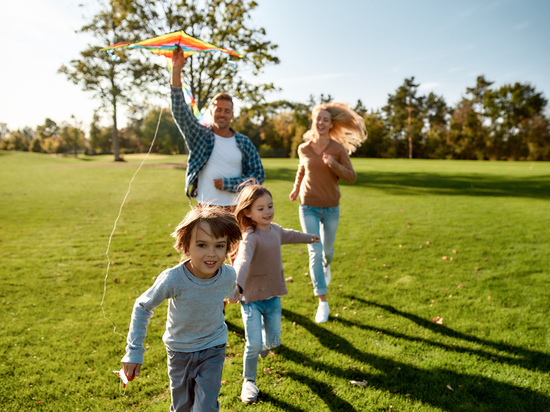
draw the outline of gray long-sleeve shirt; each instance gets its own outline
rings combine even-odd
[[[191,274],[185,267],[185,262],[166,270],[160,274],[153,285],[137,299],[134,305],[130,327],[127,339],[126,353],[121,362],[143,364],[143,355],[145,351],[143,344],[147,331],[147,327],[155,309],[166,299],[168,299],[166,330],[163,336],[163,340],[168,349],[180,352],[194,352],[227,343],[227,328],[223,312],[223,299],[234,297],[236,289],[236,274],[234,269],[230,266],[223,264],[215,276],[209,279],[200,279]]]

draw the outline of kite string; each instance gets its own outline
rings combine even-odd
[[[111,262],[109,256],[109,252],[111,244],[112,239],[114,235],[117,225],[119,219],[121,215],[123,207],[130,192],[132,185],[133,181],[150,154],[154,145],[158,132],[163,109],[161,107],[154,137],[147,153],[143,160],[135,172],[131,180],[127,191],[120,206],[118,215],[114,223],[114,226],[109,238],[107,249],[105,253],[108,261],[107,266],[106,273],[104,278],[104,282],[103,295],[101,303],[101,307],[104,319],[111,323],[113,327],[113,333],[117,334],[125,338],[126,336],[116,331],[116,327],[114,323],[105,315],[104,302],[106,296],[107,282]]]

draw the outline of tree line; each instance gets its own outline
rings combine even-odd
[[[267,101],[268,92],[278,89],[272,83],[254,84],[247,81],[243,73],[259,74],[265,65],[280,63],[274,53],[278,46],[269,41],[265,29],[251,21],[251,14],[258,5],[257,1],[213,0],[127,0],[106,2],[98,0],[97,11],[79,31],[93,39],[77,58],[58,68],[60,73],[92,95],[99,104],[87,135],[75,120],[58,124],[50,118],[34,130],[27,127],[14,131],[7,130],[6,124],[0,123],[0,150],[26,150],[49,153],[113,153],[115,160],[121,160],[121,154],[147,151],[154,134],[160,108],[147,106],[147,98],[156,95],[167,82],[166,70],[151,53],[116,49],[109,53],[100,50],[109,45],[124,42],[132,43],[151,37],[183,29],[189,34],[216,45],[241,52],[246,57],[238,59],[218,53],[197,53],[187,59],[183,75],[199,109],[203,109],[217,92],[228,92],[245,105],[232,122],[235,129],[251,138],[263,157],[293,157],[305,131],[310,127],[310,110],[318,103],[332,100],[331,96],[310,97],[307,102]],[[530,84],[515,83],[496,88],[483,76],[479,76],[475,85],[466,89],[464,97],[454,106],[448,105],[444,98],[433,93],[421,95],[414,77],[407,78],[389,97],[384,107],[368,111],[359,99],[353,108],[364,118],[369,137],[353,156],[396,158],[401,157],[417,158],[550,160],[550,137],[548,116],[544,114],[548,100]],[[185,153],[184,143],[170,115],[164,114],[153,151],[160,153]],[[118,119],[120,107],[127,107],[130,112],[126,127],[119,130]],[[108,127],[101,126],[101,116],[106,116]]]
[[[421,95],[414,77],[406,78],[394,93],[388,95],[387,104],[380,109],[368,111],[359,99],[352,108],[363,117],[369,137],[353,156],[360,157],[490,160],[550,160],[550,121],[545,114],[547,100],[529,84],[515,83],[492,88],[493,83],[480,75],[474,86],[466,88],[465,95],[456,106],[450,107],[443,97],[435,94]],[[263,157],[295,157],[297,147],[311,124],[310,113],[315,105],[333,100],[332,95],[311,96],[308,102],[298,103],[284,100],[247,105],[241,109],[232,124],[235,130],[250,137]],[[34,130],[28,127],[12,132],[0,122],[0,150],[23,150],[47,153],[113,153],[112,127],[100,126],[100,113],[95,112],[87,135],[77,124],[61,123],[48,119]],[[148,151],[156,129],[161,109],[157,107],[132,106],[127,121],[127,126],[119,131],[119,146],[122,153],[139,153]],[[186,154],[185,145],[168,109],[164,108],[153,152],[165,154]]]

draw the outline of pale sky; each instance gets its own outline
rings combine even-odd
[[[258,0],[259,7],[253,14],[253,24],[267,29],[267,39],[280,46],[276,53],[282,62],[278,65],[267,67],[261,77],[252,81],[272,82],[283,91],[269,95],[268,100],[284,99],[305,103],[310,95],[331,94],[335,100],[355,104],[359,98],[368,109],[378,109],[386,104],[388,95],[395,92],[406,77],[415,76],[422,94],[433,92],[444,97],[449,105],[455,105],[465,93],[467,87],[475,86],[476,76],[483,74],[498,87],[506,83],[528,82],[550,99],[550,1],[542,0],[451,1],[405,0],[370,1],[366,0]],[[85,38],[74,33],[86,22],[80,18],[84,11],[77,4],[91,1],[59,0],[20,0],[4,3],[0,8],[0,32],[2,56],[0,67],[0,123],[7,123],[11,131],[26,126],[36,127],[48,117],[59,123],[70,120],[72,114],[86,125],[99,103],[56,71],[60,66],[79,56],[79,52],[87,46]],[[120,116],[119,123],[124,124],[124,117]]]

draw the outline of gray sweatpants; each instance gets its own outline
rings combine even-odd
[[[170,412],[204,412],[219,411],[218,397],[221,386],[222,371],[225,358],[225,345],[219,345],[205,350],[194,352],[177,352],[167,349],[167,360],[172,402]]]

